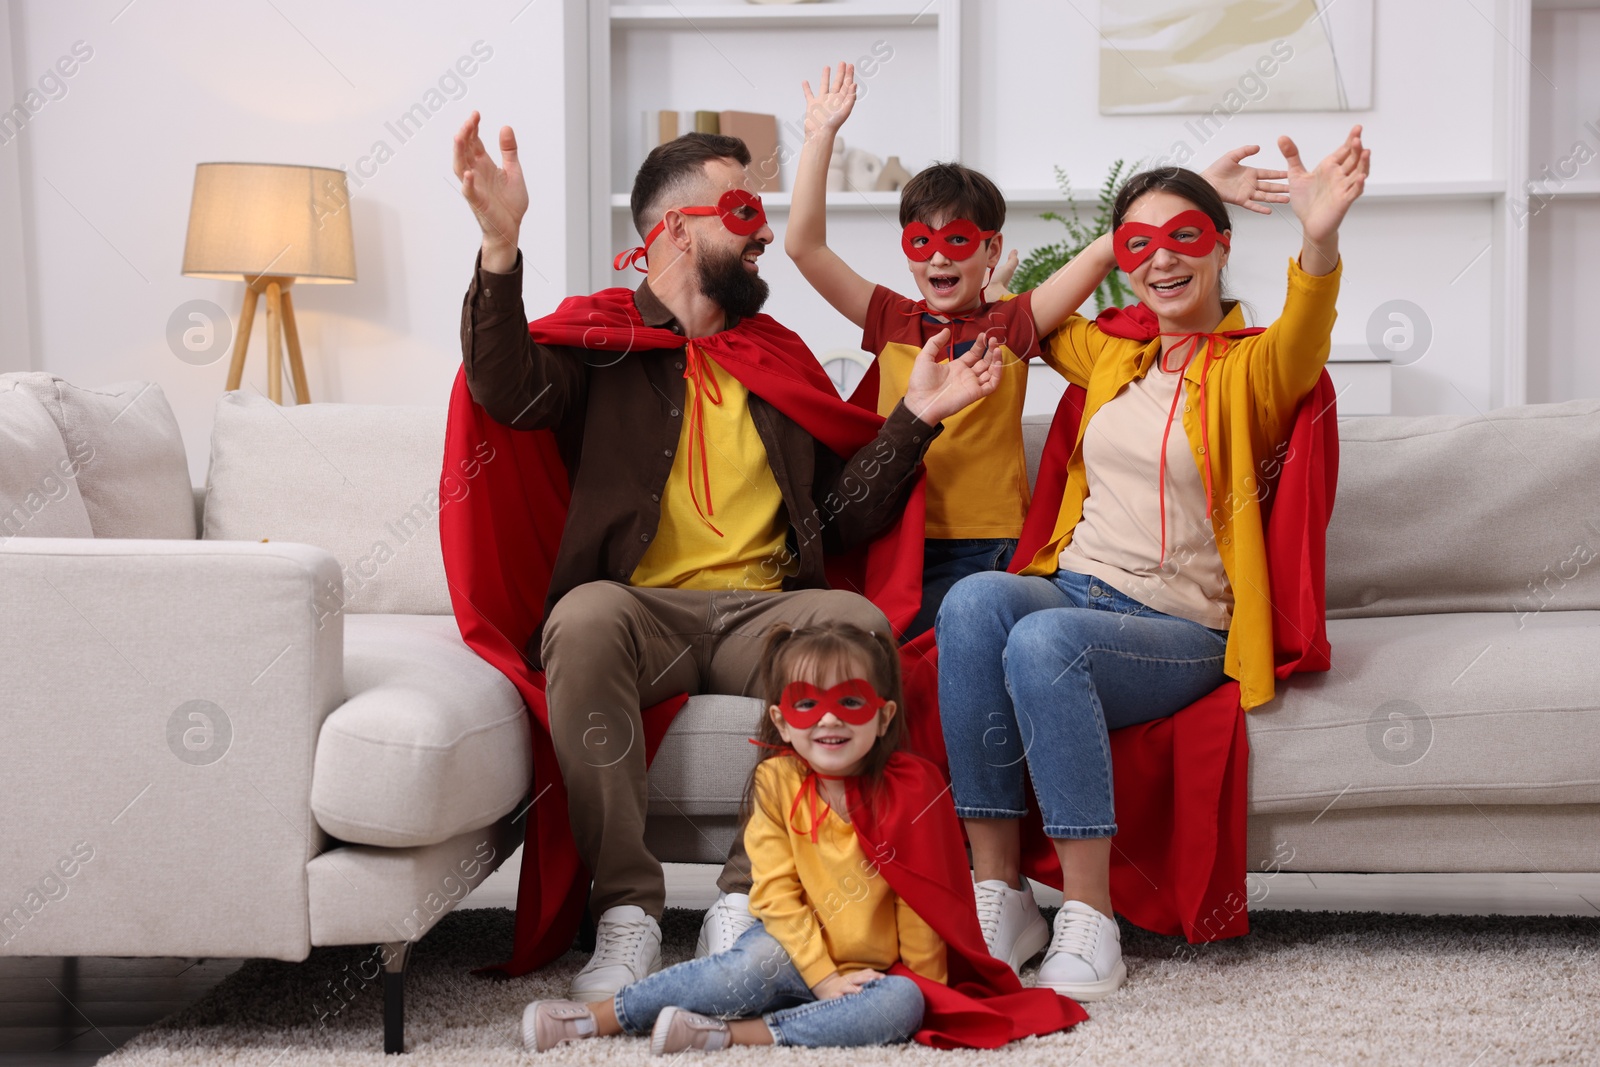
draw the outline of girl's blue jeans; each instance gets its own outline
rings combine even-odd
[[[1227,633],[1153,610],[1093,577],[1063,570],[1050,577],[985,572],[961,579],[944,599],[937,618],[940,711],[956,808],[962,818],[1019,819],[1026,813],[1025,774],[1031,779],[1047,837],[1098,838],[1116,834],[1108,731],[1169,716],[1221,685]]]
[[[776,1044],[810,1047],[842,1047],[890,1044],[907,1040],[921,1025],[924,1007],[921,991],[911,979],[893,974],[864,984],[858,992],[827,1000],[817,999],[779,943],[759,923],[746,931],[726,952],[677,964],[623,988],[614,998],[615,1015],[626,1033],[648,1034],[663,1008],[674,1006],[717,1018],[734,1019],[761,1017],[771,1030]]]

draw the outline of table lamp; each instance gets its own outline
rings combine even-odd
[[[293,284],[349,283],[356,280],[346,175],[339,169],[280,164],[202,163],[196,169],[182,272],[185,276],[245,281],[246,287],[226,388],[239,389],[258,298],[264,293],[267,301],[267,369],[270,400],[282,403],[282,347],[286,343],[297,404],[310,401],[289,287]]]

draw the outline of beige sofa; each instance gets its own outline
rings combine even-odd
[[[397,1050],[405,950],[516,847],[530,784],[528,725],[513,687],[462,645],[452,618],[438,550],[437,513],[474,488],[465,475],[439,487],[444,410],[329,404],[281,408],[251,394],[225,394],[217,406],[207,489],[192,504],[182,446],[160,388],[139,384],[88,391],[40,374],[0,376],[0,651],[9,702],[0,720],[8,833],[0,836],[0,954],[304,957],[313,945],[374,943],[389,969],[387,1044]],[[1342,473],[1327,554],[1333,671],[1294,677],[1271,705],[1251,715],[1251,867],[1301,871],[1600,871],[1600,401],[1501,410],[1490,417],[1366,418],[1341,421]],[[722,862],[753,750],[746,740],[759,709],[743,697],[695,697],[670,729],[650,776],[650,843],[664,861]],[[1029,419],[1030,456],[1036,457],[1047,419]]]

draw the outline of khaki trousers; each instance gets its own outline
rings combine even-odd
[[[657,919],[665,909],[663,868],[643,843],[647,804],[646,768],[640,710],[679,693],[753,695],[765,633],[776,623],[850,622],[870,631],[886,632],[888,621],[868,599],[844,590],[806,590],[789,592],[709,591],[639,588],[607,581],[582,584],[561,598],[548,617],[542,640],[551,733],[567,790],[572,827],[579,854],[592,873],[591,912],[597,918],[610,907],[635,904]],[[717,883],[722,892],[750,892],[751,878],[742,838],[737,839]]]

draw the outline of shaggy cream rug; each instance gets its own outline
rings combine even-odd
[[[774,1064],[864,1067],[871,1064],[1054,1067],[1123,1064],[1475,1064],[1600,1064],[1600,920],[1575,918],[1419,916],[1265,911],[1253,915],[1250,937],[1193,950],[1179,941],[1122,926],[1130,981],[1115,997],[1087,1008],[1092,1018],[1072,1031],[981,1053],[935,1051],[921,1046],[845,1050],[739,1049],[717,1055],[729,1067]],[[541,973],[497,983],[471,976],[470,969],[502,959],[511,941],[512,916],[502,908],[453,912],[418,946],[407,985],[407,1058],[386,1060],[381,1051],[381,988],[362,979],[371,951],[319,948],[305,963],[249,962],[195,1005],[155,1025],[100,1063],[114,1067],[193,1067],[216,1064],[286,1067],[341,1065],[650,1064],[645,1039],[595,1040],[537,1056],[521,1049],[520,1010],[531,999],[563,995],[584,957],[572,953]],[[669,964],[691,955],[700,913],[672,909],[664,922],[664,950]]]

